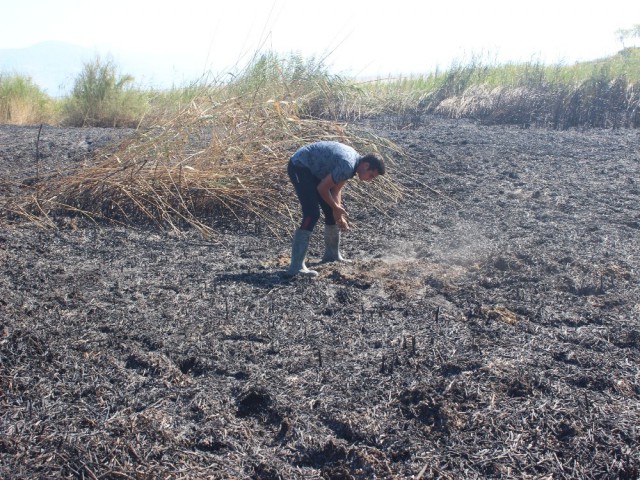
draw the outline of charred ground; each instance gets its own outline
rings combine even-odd
[[[320,279],[287,281],[281,277],[289,255],[289,237],[275,238],[264,230],[230,225],[209,242],[190,234],[180,238],[156,231],[112,226],[88,226],[69,218],[56,230],[42,230],[26,224],[6,224],[0,231],[0,478],[639,478],[640,361],[640,134],[635,130],[556,131],[480,125],[428,117],[417,128],[398,130],[381,124],[370,127],[402,146],[408,154],[389,169],[412,194],[384,215],[363,206],[349,208],[355,228],[345,237],[344,251],[354,264],[319,266]],[[124,130],[43,128],[35,162],[37,128],[4,126],[0,128],[0,169],[4,194],[15,191],[14,182],[38,178],[88,162],[94,149],[129,133]],[[321,236],[316,232],[310,253],[312,261],[322,256]]]

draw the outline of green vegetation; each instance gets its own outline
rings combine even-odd
[[[556,128],[587,127],[614,128],[640,126],[640,48],[627,48],[610,58],[572,65],[557,65],[547,66],[540,63],[493,65],[474,60],[464,65],[455,64],[448,70],[421,77],[393,79],[367,83],[364,88],[367,93],[365,97],[388,115],[395,115],[405,123],[418,120],[421,114],[430,113],[456,118],[471,117],[485,122]]]
[[[134,78],[129,75],[120,75],[113,60],[103,60],[98,57],[92,61],[85,63],[82,71],[76,79],[70,98],[66,99],[63,104],[64,116],[64,123],[71,126],[128,127],[136,127],[146,108],[146,94],[133,88]]]
[[[640,96],[640,47],[626,47],[613,57],[571,65],[547,65],[537,62],[517,64],[496,64],[475,58],[465,63],[455,63],[448,69],[421,76],[378,79],[374,81],[362,82],[331,75],[321,61],[293,56],[282,58],[272,53],[259,55],[238,75],[220,80],[198,79],[190,85],[165,91],[140,90],[130,75],[120,74],[113,60],[97,58],[87,63],[75,81],[71,94],[66,98],[55,100],[48,97],[26,76],[0,74],[0,122],[21,124],[52,123],[70,126],[148,127],[177,115],[192,103],[214,105],[232,98],[243,101],[271,100],[274,108],[290,109],[302,117],[330,120],[352,120],[382,116],[395,120],[404,125],[417,122],[422,114],[437,114],[456,118],[471,117],[487,122],[556,128],[587,127],[615,128],[640,126],[638,103]],[[622,43],[640,35],[640,26],[617,32]]]

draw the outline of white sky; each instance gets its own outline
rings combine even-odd
[[[622,46],[614,34],[616,30],[640,24],[640,0],[609,0],[595,4],[587,0],[396,0],[381,2],[370,0],[324,0],[316,3],[303,0],[175,0],[168,2],[159,0],[0,0],[0,49],[27,47],[42,41],[57,40],[93,48],[100,54],[112,54],[117,64],[119,51],[181,57],[181,68],[221,72],[239,62],[242,66],[260,47],[285,54],[294,51],[308,57],[331,53],[326,61],[332,72],[352,76],[385,76],[389,74],[428,73],[438,67],[447,68],[455,61],[464,61],[478,55],[500,61],[539,60],[551,63],[587,60],[616,53]]]

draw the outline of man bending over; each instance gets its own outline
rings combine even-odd
[[[302,147],[294,153],[288,164],[288,174],[301,205],[303,218],[300,226],[294,233],[290,268],[286,271],[288,276],[302,275],[315,277],[319,273],[306,267],[305,260],[311,235],[320,215],[320,209],[324,212],[325,226],[324,232],[325,248],[322,262],[345,261],[340,252],[340,230],[348,230],[347,213],[342,205],[342,190],[347,181],[357,175],[360,180],[369,181],[385,173],[384,161],[380,155],[373,153],[361,155],[351,147],[335,141],[319,141]]]

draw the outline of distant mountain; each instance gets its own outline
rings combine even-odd
[[[199,78],[203,73],[192,60],[190,63],[187,56],[176,57],[109,52],[100,52],[96,50],[58,41],[50,41],[19,49],[0,49],[0,73],[10,74],[14,73],[28,76],[49,95],[56,97],[63,96],[69,93],[77,76],[82,70],[85,63],[91,61],[97,57],[112,58],[120,74],[131,74],[141,87],[168,88],[174,85],[179,86]]]

